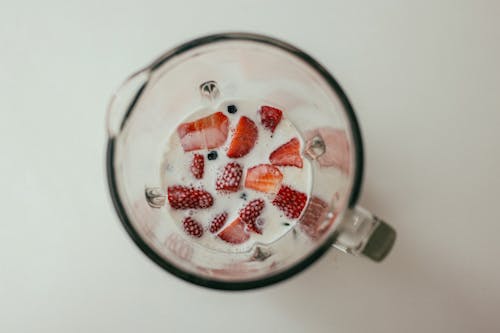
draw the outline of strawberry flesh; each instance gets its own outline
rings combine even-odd
[[[291,140],[279,147],[271,153],[269,158],[270,162],[274,165],[281,166],[294,166],[299,168],[303,168],[303,162],[302,158],[300,154],[300,141],[296,138],[291,139]]]
[[[244,187],[266,193],[276,193],[283,179],[283,175],[279,169],[269,164],[261,164],[248,169],[246,175]]]
[[[239,218],[246,224],[248,229],[259,234],[263,233],[262,232],[262,221],[257,224],[257,219],[260,215],[265,205],[264,200],[260,199],[256,199],[249,202],[244,208],[240,210],[239,214]]]
[[[275,108],[268,106],[262,106],[260,110],[261,122],[263,126],[271,131],[271,133],[274,133],[276,127],[279,123],[281,121],[282,115],[282,111],[276,108]]]
[[[215,233],[219,231],[223,226],[227,219],[228,215],[226,212],[223,212],[215,217],[211,222],[209,227],[209,231],[212,233]]]
[[[168,187],[168,195],[167,195],[170,206],[174,209],[178,209],[182,210],[187,209],[201,209],[211,207],[213,204],[213,199],[212,195],[208,192],[202,189],[177,185]]]
[[[285,216],[291,219],[298,218],[304,208],[307,201],[307,195],[292,188],[284,184],[280,189],[278,193],[272,202],[272,204],[284,212]]]
[[[190,169],[191,172],[196,179],[201,179],[203,178],[204,170],[204,156],[200,154],[194,154]]]
[[[186,233],[196,238],[200,238],[203,234],[203,228],[201,224],[197,221],[190,217],[186,217],[183,222],[183,227]]]
[[[323,200],[313,195],[310,200],[308,205],[304,212],[304,213],[300,220],[299,224],[302,231],[312,239],[317,239],[321,237],[328,229],[335,219],[336,215],[330,219],[326,219],[326,214],[328,210],[328,204]]]
[[[231,158],[238,158],[242,157],[246,155],[251,151],[254,146],[258,136],[258,130],[256,124],[250,119],[242,115],[237,125],[227,152],[227,156]]]
[[[229,129],[229,118],[221,112],[217,112],[213,114],[203,118],[198,119],[192,122],[184,123],[178,126],[177,131],[179,137],[184,151],[186,152],[195,150],[216,148],[222,146],[225,142],[227,138]]]
[[[230,162],[225,166],[223,171],[219,175],[216,181],[216,188],[218,191],[231,192],[235,192],[239,189],[241,181],[243,171],[241,165],[234,162]]]
[[[218,234],[219,238],[229,243],[234,244],[240,244],[248,240],[250,236],[245,229],[245,225],[240,218],[237,218],[233,221]]]

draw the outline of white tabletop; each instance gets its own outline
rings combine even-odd
[[[282,332],[500,332],[500,220],[497,210],[500,203],[500,3],[495,1],[265,1],[258,5],[253,1],[50,1],[12,2],[0,1],[0,129],[2,221],[0,225],[0,332]],[[392,254],[381,265],[331,251],[308,270],[287,281],[271,287],[243,293],[228,293],[192,286],[162,271],[136,248],[119,223],[108,196],[104,167],[105,134],[104,114],[111,93],[126,76],[172,46],[193,37],[226,30],[241,30],[272,34],[305,49],[331,70],[345,89],[356,109],[363,130],[366,152],[366,175],[360,203],[393,224],[400,234]]]

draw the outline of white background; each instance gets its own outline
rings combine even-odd
[[[500,5],[498,1],[198,1],[30,1],[0,1],[0,332],[365,332],[500,332],[500,175]],[[361,203],[392,223],[400,233],[397,244],[385,263],[377,264],[331,251],[309,270],[279,285],[244,293],[225,293],[192,286],[166,273],[142,255],[124,232],[109,201],[104,173],[105,111],[111,93],[127,75],[168,49],[192,37],[226,30],[243,30],[270,34],[302,47],[330,69],[344,87],[356,109],[363,130],[367,164]]]

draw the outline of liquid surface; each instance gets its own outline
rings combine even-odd
[[[207,108],[196,111],[183,121],[184,123],[208,116],[219,111],[229,118],[229,132],[225,142],[221,147],[210,149],[203,149],[186,152],[182,149],[180,137],[176,131],[172,133],[165,152],[162,168],[162,187],[166,188],[177,185],[201,188],[211,194],[213,198],[213,204],[210,208],[198,209],[175,209],[167,202],[165,206],[171,219],[164,223],[175,223],[184,232],[183,222],[187,216],[202,224],[204,234],[200,237],[189,237],[194,241],[210,249],[227,252],[240,252],[249,250],[256,243],[269,244],[274,242],[292,229],[297,222],[299,218],[292,219],[285,216],[284,212],[272,204],[276,194],[259,192],[245,187],[245,179],[248,169],[259,164],[270,164],[269,155],[276,149],[294,138],[298,139],[300,143],[300,151],[303,151],[304,143],[295,126],[286,119],[286,110],[283,110],[283,117],[273,133],[262,125],[259,111],[262,105],[269,105],[259,101],[239,100],[223,101],[214,108]],[[238,217],[240,210],[254,199],[263,199],[265,204],[259,218],[263,222],[261,235],[248,230],[249,239],[240,244],[231,244],[221,239],[217,234],[209,231],[210,224],[214,217],[224,212],[229,214],[222,230]],[[227,152],[237,124],[241,116],[246,116],[254,122],[258,130],[258,136],[254,146],[247,155],[239,158],[228,158]],[[286,185],[310,197],[310,193],[312,181],[310,160],[303,158],[303,167],[285,166],[276,166],[283,175],[282,186]],[[239,190],[235,192],[226,193],[216,190],[216,180],[226,165],[231,162],[236,162],[244,168]],[[204,155],[204,170],[202,179],[195,178],[190,169],[194,154]],[[228,105],[234,105],[238,111],[232,113],[228,112]],[[214,155],[214,150],[218,158],[212,159],[207,158],[209,154]]]

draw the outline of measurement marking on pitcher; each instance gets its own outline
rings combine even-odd
[[[263,261],[270,257],[272,255],[271,251],[267,249],[260,246],[258,246],[256,247],[251,259],[254,261]]]
[[[145,189],[145,194],[146,200],[150,207],[155,208],[160,208],[164,206],[166,201],[166,194],[158,187],[150,187]]]
[[[326,146],[324,141],[322,137],[318,135],[317,135],[312,138],[306,142],[306,147],[304,152],[307,157],[313,160],[318,158],[324,154],[326,150]]]
[[[207,81],[201,84],[200,87],[200,92],[203,97],[211,101],[215,100],[219,95],[220,93],[216,82],[211,80],[212,81]]]

